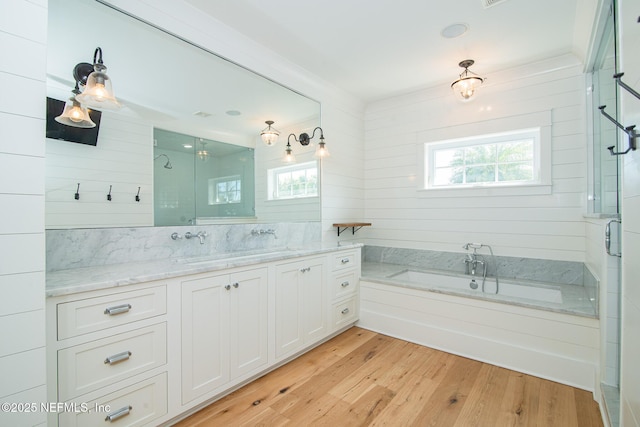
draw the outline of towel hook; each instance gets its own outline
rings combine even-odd
[[[74,193],[74,198],[75,200],[79,200],[80,198],[79,190],[80,184],[79,182],[77,185],[77,189],[75,195]]]
[[[633,125],[626,127],[622,125],[605,111],[606,105],[603,105],[598,107],[602,114],[604,116],[622,130],[623,130],[628,137],[629,141],[629,147],[625,151],[621,152],[614,152],[615,146],[606,147],[613,156],[628,154],[627,153],[632,150],[636,151],[637,146],[636,141],[638,134],[635,130],[635,125]]]
[[[109,194],[108,192],[107,199],[108,201],[112,201],[112,194],[111,196],[112,189],[112,185],[110,185]]]
[[[141,200],[139,194],[140,196],[140,188],[142,187],[138,187],[138,191],[135,197],[135,201],[137,202],[141,202],[139,201]]]
[[[613,75],[613,77],[621,87],[622,87],[628,91],[637,98],[640,99],[640,94],[628,85],[626,83],[622,82],[621,77],[625,74],[623,73],[618,73]]]

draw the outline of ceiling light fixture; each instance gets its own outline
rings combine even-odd
[[[316,131],[319,130],[320,131],[319,140],[318,146],[314,154],[314,157],[321,158],[329,157],[330,155],[328,148],[326,146],[322,128],[317,126],[313,131],[311,137],[306,133],[301,133],[298,138],[292,132],[288,137],[287,145],[285,151],[285,155],[284,162],[291,162],[295,161],[290,142],[291,137],[293,137],[295,141],[300,143],[302,146],[306,146],[310,145],[311,141],[315,136]]]
[[[93,65],[85,63],[77,64],[74,70],[74,74],[82,72],[75,80],[85,84],[85,88],[82,93],[76,96],[77,101],[89,107],[101,110],[116,110],[122,107],[115,97],[113,91],[111,79],[106,73],[107,67],[103,64],[102,51],[99,46],[94,52]],[[91,68],[93,71],[85,77],[86,72]]]
[[[451,84],[451,87],[457,95],[461,97],[462,101],[470,101],[475,93],[475,91],[485,80],[467,69],[474,64],[474,60],[469,59],[460,62],[459,66],[465,69],[460,75],[458,79]]]
[[[210,154],[205,148],[205,147],[207,143],[201,140],[200,139],[202,147],[202,148],[196,152],[199,159],[204,162],[208,161]]]
[[[268,146],[274,145],[277,141],[280,132],[270,126],[275,123],[271,119],[264,122],[269,126],[263,130],[260,135],[264,143]]]

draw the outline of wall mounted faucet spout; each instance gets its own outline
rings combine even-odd
[[[204,240],[208,235],[209,234],[205,231],[199,231],[199,232],[195,234],[190,232],[186,232],[183,236],[187,239],[195,238],[199,238],[200,244],[204,244]]]

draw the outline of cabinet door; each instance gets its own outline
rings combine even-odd
[[[230,292],[230,359],[231,379],[236,378],[262,366],[267,364],[267,335],[268,331],[267,298],[267,284],[268,276],[266,267],[252,270],[235,273],[230,276],[232,286]]]
[[[276,358],[290,354],[302,348],[304,345],[323,338],[326,333],[328,324],[327,318],[328,306],[328,298],[324,257],[316,257],[277,266],[275,287],[276,295],[275,315],[276,323]]]
[[[327,284],[324,260],[322,257],[308,260],[300,270],[300,287],[302,291],[302,302],[303,336],[304,343],[310,343],[324,337],[327,331],[328,323],[327,315],[328,309],[328,299]]]
[[[230,284],[228,275],[223,275],[182,282],[182,403],[184,404],[198,397],[223,385],[229,381],[229,361],[227,345],[229,341],[229,301],[230,289],[226,288]]]
[[[302,347],[303,343],[302,320],[302,305],[301,307],[302,295],[301,290],[298,284],[301,266],[303,265],[299,262],[278,265],[276,269],[276,275],[275,292],[276,296],[275,309],[276,345],[276,358],[279,358],[296,350]]]

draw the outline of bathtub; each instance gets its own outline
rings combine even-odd
[[[539,304],[546,307],[549,303],[563,305],[561,285],[531,284],[527,285],[498,280],[498,285],[495,278],[488,277],[485,281],[483,290],[482,277],[448,275],[440,273],[411,270],[408,269],[388,276],[392,280],[430,289],[442,291],[450,291],[471,296],[511,302],[520,300],[534,304]]]
[[[497,295],[495,278],[487,277],[483,293],[481,277],[476,279],[477,289],[472,289],[469,275],[390,264],[363,262],[360,286],[360,318],[358,326],[419,344],[588,390],[594,391],[598,371],[599,349],[599,325],[595,305],[584,286],[572,284],[560,284],[511,279],[500,280]]]

